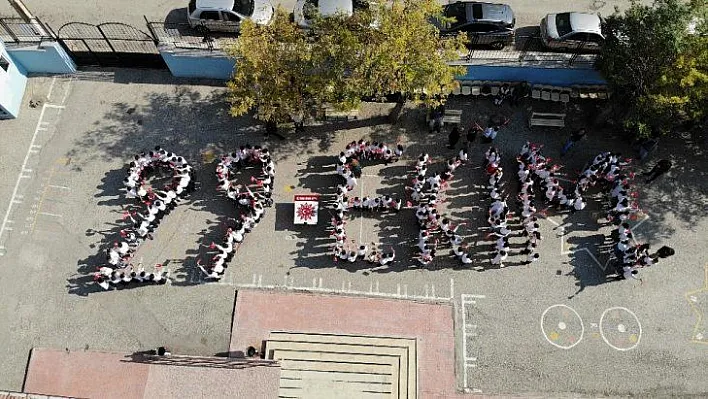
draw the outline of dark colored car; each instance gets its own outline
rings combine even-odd
[[[439,21],[434,21],[442,35],[451,35],[461,32],[467,33],[471,46],[486,46],[496,49],[500,49],[509,44],[513,43],[514,35],[515,18],[510,5],[469,1],[458,1],[447,5],[443,8],[443,15],[448,18],[454,18],[454,22],[443,23]]]

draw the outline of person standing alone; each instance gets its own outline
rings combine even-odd
[[[673,166],[671,161],[666,159],[661,159],[663,160],[658,161],[656,165],[648,172],[643,173],[643,175],[648,176],[646,183],[650,183],[657,178],[663,174],[669,171]]]
[[[449,141],[448,148],[450,149],[454,149],[459,141],[461,136],[457,125],[455,125],[452,129],[449,135]]]
[[[560,156],[564,156],[576,143],[586,137],[586,131],[583,127],[572,134],[571,136],[562,148]]]

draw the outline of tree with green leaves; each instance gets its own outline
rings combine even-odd
[[[353,72],[367,85],[362,88],[366,94],[374,96],[392,93],[400,93],[415,102],[433,106],[439,105],[456,86],[455,77],[465,73],[464,68],[457,66],[451,66],[450,62],[458,60],[461,54],[465,52],[466,36],[462,35],[441,39],[437,28],[430,21],[434,18],[443,19],[441,6],[434,0],[395,0],[387,4],[381,4],[375,10],[374,22],[366,32],[365,45]]]
[[[232,106],[231,113],[236,116],[255,110],[259,120],[285,122],[294,116],[308,116],[328,105],[344,111],[356,108],[364,97],[380,97],[395,93],[416,102],[434,106],[442,103],[456,85],[455,76],[465,72],[459,67],[451,66],[449,62],[458,59],[465,47],[465,37],[442,38],[430,19],[442,17],[442,10],[435,0],[393,0],[385,4],[372,1],[370,10],[356,13],[352,16],[338,15],[325,17],[315,16],[309,30],[303,30],[291,21],[283,10],[278,9],[271,24],[265,26],[243,21],[239,42],[227,51],[236,59],[234,77],[228,84]]]
[[[305,32],[289,21],[289,15],[279,8],[274,14],[272,23],[268,25],[258,25],[248,20],[241,23],[241,34],[238,41],[226,51],[236,60],[235,71],[232,80],[228,84],[232,116],[239,116],[255,109],[257,118],[266,121],[286,121],[293,115],[303,115],[312,103],[317,102],[320,87],[314,87],[315,81],[310,77],[314,67],[311,55],[311,47]]]
[[[705,20],[699,23],[698,31],[692,33],[689,29],[691,22],[700,20],[700,15],[705,13],[705,3],[700,1],[657,0],[651,7],[634,2],[623,14],[617,11],[603,22],[603,31],[606,37],[599,62],[600,69],[610,84],[615,105],[624,111],[624,125],[637,136],[644,137],[671,131],[675,126],[689,122],[701,122],[705,117],[706,65],[706,53]]]

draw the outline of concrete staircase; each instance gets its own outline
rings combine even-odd
[[[300,332],[271,332],[266,345],[266,359],[278,360],[281,365],[280,390],[280,398],[377,399],[400,399],[417,397],[417,372],[416,339],[352,335],[317,334]]]

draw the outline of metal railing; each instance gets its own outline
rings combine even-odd
[[[559,50],[546,48],[539,34],[517,34],[513,41],[501,49],[493,49],[492,46],[476,43],[471,43],[466,54],[461,55],[459,63],[483,65],[488,64],[492,65],[508,64],[512,66],[573,67],[582,68],[592,68],[597,60],[597,50],[593,47],[594,43],[576,43],[574,47]]]
[[[203,33],[199,32],[186,23],[151,22],[146,20],[148,27],[157,40],[159,45],[166,45],[181,49],[205,50],[209,51],[222,50],[237,41],[237,36],[234,34],[227,34],[219,32],[209,33]]]
[[[20,18],[0,18],[0,39],[7,45],[14,45],[37,44],[47,40],[54,40],[54,34],[48,27],[37,18],[33,18],[29,23]]]

